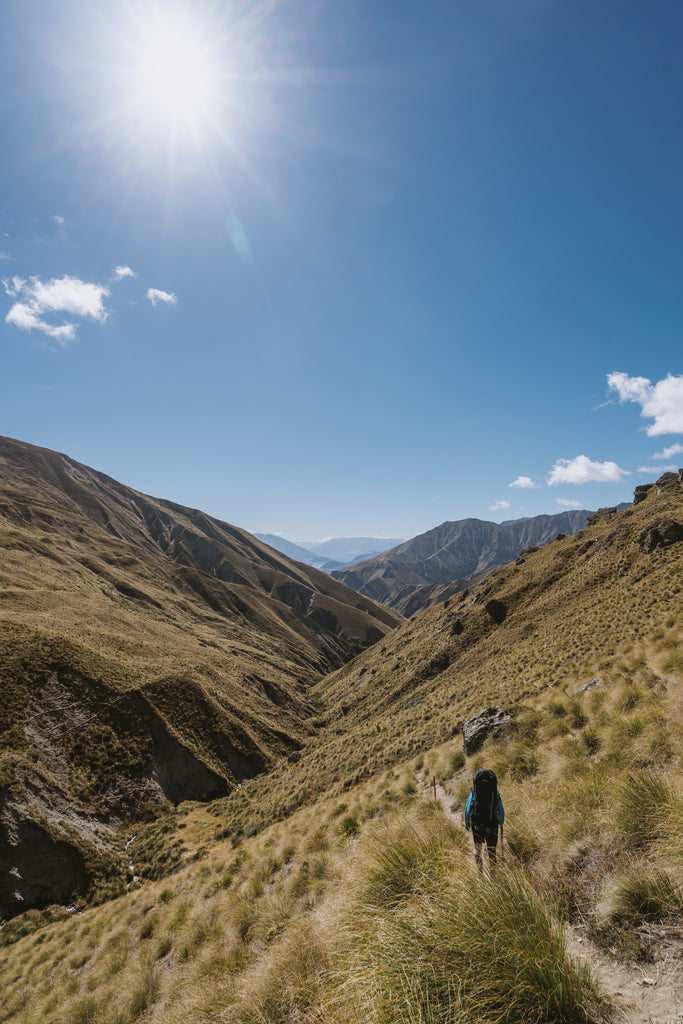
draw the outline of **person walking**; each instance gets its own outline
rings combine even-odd
[[[482,846],[486,843],[489,865],[496,862],[499,825],[502,839],[505,814],[502,801],[498,791],[496,774],[490,769],[480,768],[475,774],[465,810],[465,828],[472,831],[474,844],[475,862],[479,870],[483,870]]]

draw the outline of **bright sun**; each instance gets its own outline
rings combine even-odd
[[[220,73],[211,41],[189,12],[156,10],[137,26],[131,49],[131,61],[126,91],[136,115],[143,123],[199,133],[216,115],[220,97]]]

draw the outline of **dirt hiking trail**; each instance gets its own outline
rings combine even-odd
[[[638,932],[643,947],[648,950],[653,961],[643,964],[627,963],[616,959],[590,941],[581,927],[567,926],[567,940],[569,952],[573,959],[587,963],[614,1012],[614,1024],[678,1024],[683,1021],[683,929],[660,925],[641,928]],[[452,797],[437,783],[434,788],[433,778],[422,775],[419,779],[420,788],[427,798],[434,799],[434,794],[443,807],[446,814],[464,828],[462,814],[451,811]]]

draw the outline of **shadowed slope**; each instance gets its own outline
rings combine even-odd
[[[15,848],[65,843],[78,850],[71,874],[79,880],[92,874],[85,863],[92,849],[106,850],[114,827],[147,800],[205,798],[227,792],[238,780],[263,770],[301,744],[313,730],[309,689],[319,678],[383,636],[401,619],[310,567],[294,563],[238,529],[196,511],[143,495],[57,453],[6,439],[0,440],[0,681],[0,743],[0,844],[12,841]],[[38,902],[56,895],[49,887],[42,895],[35,886],[18,884],[20,899]]]

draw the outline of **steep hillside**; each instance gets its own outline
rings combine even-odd
[[[120,822],[139,814],[147,803],[207,798],[228,792],[239,781],[266,769],[304,742],[314,729],[310,688],[322,676],[384,636],[401,619],[320,572],[290,561],[236,528],[198,512],[146,496],[59,454],[4,438],[0,441],[0,616],[3,625],[0,643],[0,850],[12,869],[0,878],[0,916],[84,892],[98,875],[112,875],[110,852]]]
[[[19,916],[0,932],[0,1019],[10,1024],[53,1019],[108,1024],[114,1007],[120,1024],[217,1024],[280,1024],[290,1021],[360,1024],[457,1020],[495,1024],[603,1024],[616,1020],[670,1022],[683,993],[683,860],[683,734],[681,720],[683,685],[683,474],[666,474],[627,511],[601,510],[577,537],[553,541],[452,600],[421,614],[316,686],[329,720],[293,759],[210,804],[182,804],[151,837],[142,829],[127,852],[141,876],[126,895],[78,915],[63,907]],[[484,763],[495,768],[506,807],[505,838],[496,872],[479,874],[472,864],[471,841],[462,828],[462,813],[474,771]],[[464,753],[460,728],[466,718],[495,701],[510,716],[506,729],[474,753]],[[172,875],[158,877],[163,844],[171,851]]]
[[[409,615],[451,595],[492,570],[515,559],[527,547],[546,544],[560,533],[573,535],[585,525],[590,512],[578,510],[505,522],[500,524],[473,519],[445,523],[376,557],[350,568],[334,571],[332,575],[357,591]]]
[[[447,601],[420,613],[341,669],[323,678],[311,691],[324,710],[328,728],[309,738],[296,765],[278,766],[261,784],[263,792],[253,803],[236,793],[226,805],[237,826],[284,815],[317,793],[341,793],[370,775],[453,737],[470,716],[493,704],[515,705],[556,686],[577,687],[593,678],[622,679],[626,665],[679,658],[683,624],[683,492],[680,474],[666,474],[648,489],[639,489],[638,503],[625,510],[601,509],[575,537],[566,536],[523,553],[515,562]]]

